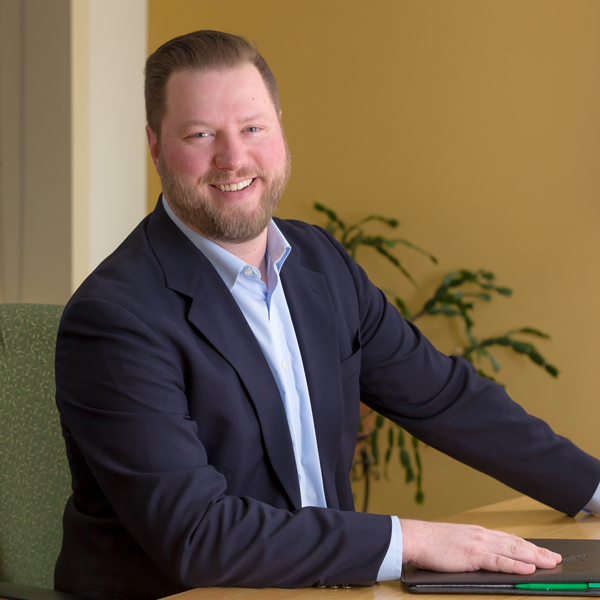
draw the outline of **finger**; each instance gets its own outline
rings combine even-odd
[[[540,560],[547,560],[548,567],[543,564],[537,564],[538,567],[545,568],[553,568],[562,561],[562,556],[555,552],[549,550],[545,548],[537,547],[537,554]]]
[[[560,555],[545,548],[539,547],[532,543],[520,538],[515,538],[515,543],[513,551],[509,556],[514,559],[533,564],[537,567],[544,568],[553,568],[563,559]]]
[[[488,553],[483,553],[481,559],[489,563],[490,558],[496,561],[498,565],[497,570],[503,570],[508,569],[508,572],[523,572],[524,564],[530,565],[533,569],[529,568],[525,569],[526,574],[534,571],[535,567],[544,568],[553,568],[563,559],[560,555],[544,548],[539,547],[532,543],[512,535],[499,536],[501,540],[496,540],[495,547],[488,548]],[[503,560],[505,558],[521,564],[517,566],[511,562],[507,562]],[[484,559],[483,554],[487,555]]]
[[[489,553],[483,553],[479,558],[479,568],[491,571],[526,575],[531,574],[536,571],[536,566],[533,564],[520,561],[500,555]]]

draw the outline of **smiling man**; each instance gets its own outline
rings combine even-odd
[[[469,362],[437,352],[412,324],[405,321],[334,239],[321,229],[300,222],[271,219],[290,176],[290,156],[283,133],[277,83],[263,58],[243,37],[203,30],[169,41],[148,58],[146,69],[147,136],[163,190],[155,209],[82,285],[66,307],[59,331],[56,360],[57,397],[73,480],[73,493],[65,509],[63,547],[56,566],[56,588],[94,598],[156,598],[199,586],[294,587],[316,585],[371,585],[377,580],[398,579],[402,563],[446,571],[486,569],[523,573],[556,565],[560,557],[508,534],[467,526],[429,523],[354,512],[350,478],[361,400],[435,447],[568,514],[599,506],[600,463],[514,404],[500,386],[478,376]]]

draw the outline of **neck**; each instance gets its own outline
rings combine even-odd
[[[180,217],[174,209],[168,198],[163,191],[163,196],[169,207],[180,221],[197,233],[209,239],[249,265],[255,267],[260,271],[263,282],[267,285],[267,265],[266,260],[267,230],[268,226],[255,238],[247,242],[239,243],[215,240],[207,236],[191,223],[187,222]]]

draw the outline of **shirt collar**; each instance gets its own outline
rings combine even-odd
[[[246,263],[217,244],[194,231],[177,217],[165,199],[161,194],[162,204],[167,214],[184,235],[206,256],[231,292],[241,271],[246,267]],[[290,245],[272,219],[267,226],[267,265],[269,282],[271,282],[273,274],[277,280],[278,275],[287,257],[291,251]]]

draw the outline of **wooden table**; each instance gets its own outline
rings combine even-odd
[[[600,518],[594,515],[581,513],[575,518],[570,518],[526,497],[515,499],[464,512],[441,520],[445,522],[477,524],[492,529],[507,531],[526,538],[565,538],[596,539],[600,538]],[[293,589],[199,588],[169,597],[169,600],[321,600],[387,600],[410,596],[410,600],[450,600],[457,598],[472,600],[490,600],[490,595],[470,595],[466,596],[411,594],[404,590],[400,582],[383,582],[371,588],[329,589],[307,588]],[[531,600],[532,596],[520,596],[512,595],[504,598]]]

